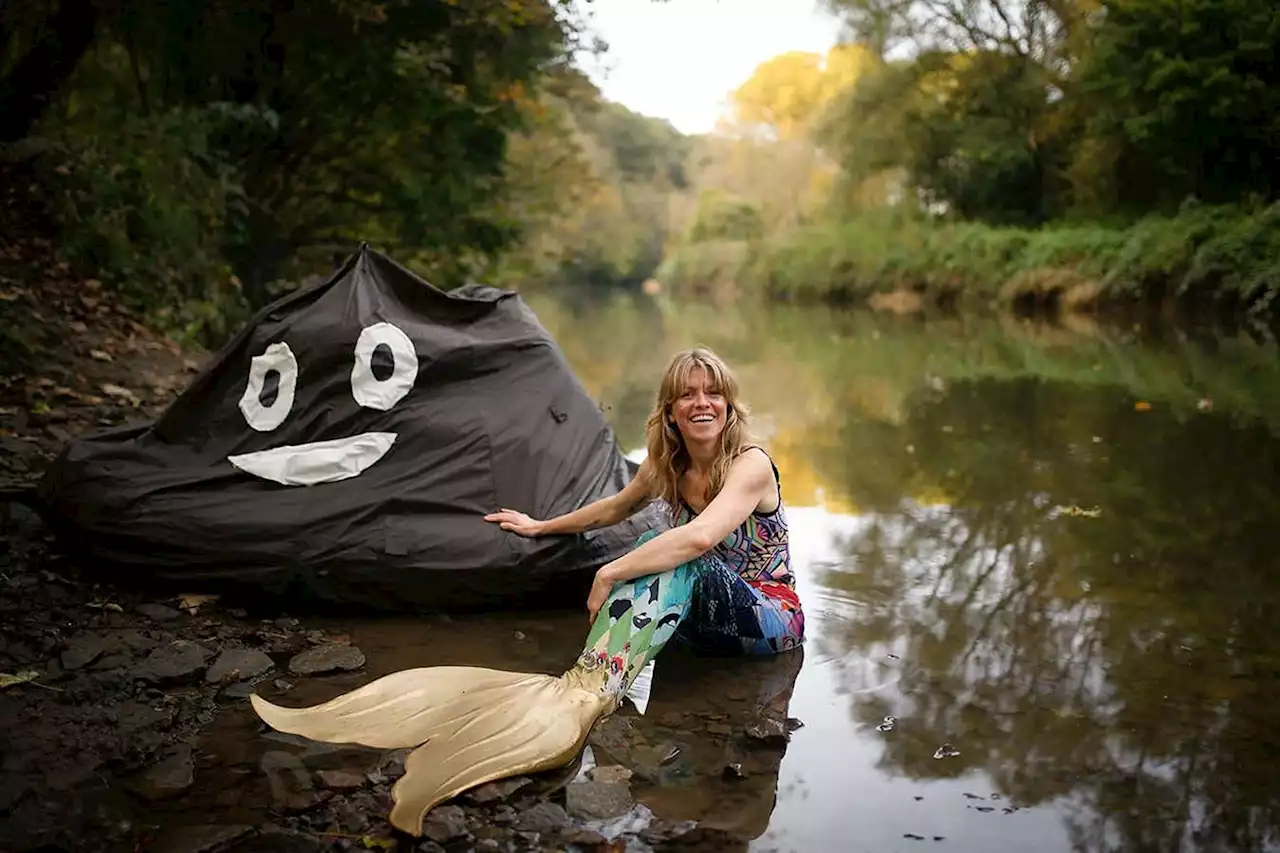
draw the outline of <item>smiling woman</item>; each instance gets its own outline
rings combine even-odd
[[[738,397],[738,384],[730,368],[710,350],[698,348],[679,353],[668,363],[647,428],[648,455],[630,483],[619,493],[545,522],[508,508],[485,517],[504,529],[525,536],[568,534],[619,524],[657,498],[665,503],[673,526],[659,535],[645,534],[631,552],[599,568],[586,605],[592,622],[622,582],[688,567],[694,579],[689,615],[682,622],[676,638],[702,651],[717,653],[775,653],[803,643],[804,617],[790,569],[788,531],[777,468],[763,449],[747,442],[747,408]],[[625,610],[629,602],[614,600],[610,609]]]

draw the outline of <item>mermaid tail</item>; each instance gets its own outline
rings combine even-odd
[[[670,571],[616,584],[594,622],[575,665],[559,677],[462,666],[423,667],[395,672],[321,704],[306,708],[285,708],[251,694],[253,708],[272,729],[321,741],[359,744],[375,748],[418,747],[406,758],[405,773],[392,788],[391,824],[408,834],[421,835],[423,818],[435,805],[479,784],[506,777],[566,766],[575,758],[597,720],[615,711],[633,681],[668,641],[689,609],[695,569],[688,563]]]

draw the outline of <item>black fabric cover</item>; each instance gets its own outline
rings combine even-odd
[[[381,608],[443,609],[551,603],[580,607],[593,568],[626,552],[645,528],[661,523],[654,509],[616,526],[582,535],[524,539],[483,520],[482,515],[504,505],[546,519],[620,490],[634,472],[601,414],[546,331],[517,293],[475,285],[444,293],[385,256],[363,246],[327,281],[291,294],[258,313],[154,423],[101,431],[69,442],[40,485],[46,515],[65,540],[114,579],[171,582],[186,591],[241,591],[298,595]],[[283,485],[239,469],[227,457],[291,445],[346,438],[368,432],[395,433],[386,454],[356,476],[308,485]],[[413,385],[385,411],[357,403],[355,349],[363,328],[389,322],[406,335],[418,360],[416,379],[406,358],[386,358],[393,331],[366,341],[363,386],[372,394],[408,376]],[[291,408],[287,404],[287,377],[257,369],[260,429],[251,428],[240,406],[255,358],[279,341],[287,344],[298,366]]]

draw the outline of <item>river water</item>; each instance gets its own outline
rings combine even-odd
[[[917,319],[781,306],[702,305],[634,295],[592,300],[528,297],[629,451],[641,448],[643,422],[664,362],[674,349],[704,342],[736,367],[756,432],[779,465],[792,529],[792,553],[809,627],[804,654],[781,661],[697,661],[675,654],[659,658],[652,702],[643,717],[627,706],[592,735],[590,760],[630,766],[635,799],[669,821],[696,820],[727,832],[738,848],[763,851],[1234,851],[1280,849],[1280,639],[1280,572],[1276,571],[1276,475],[1280,453],[1280,361],[1275,348],[1238,336],[1107,328],[1083,321],[1055,327],[1006,319]],[[375,676],[411,666],[452,663],[559,672],[570,664],[586,633],[585,615],[568,611],[342,625],[369,658],[367,671],[292,693],[290,703],[317,701]],[[759,741],[744,734],[764,708],[795,719],[789,740]],[[211,736],[214,751],[255,740]],[[222,735],[250,724],[233,716]]]

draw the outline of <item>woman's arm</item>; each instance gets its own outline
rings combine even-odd
[[[615,582],[666,571],[702,555],[721,541],[750,515],[765,497],[773,493],[774,481],[772,465],[763,452],[752,450],[738,456],[731,466],[722,489],[703,511],[688,523],[665,531],[627,554],[597,570],[592,598],[596,598],[596,588],[603,588],[602,603]]]
[[[499,512],[486,515],[484,520],[498,523],[501,528],[522,535],[531,537],[577,533],[609,526],[620,522],[642,509],[651,499],[647,458],[630,482],[618,493],[596,501],[569,513],[547,520],[536,520],[520,512],[504,508]]]

